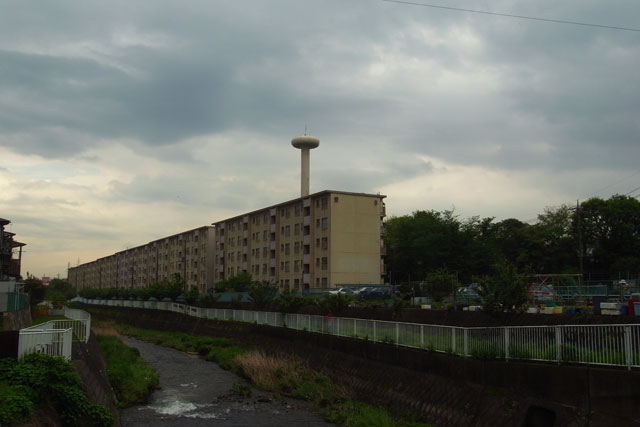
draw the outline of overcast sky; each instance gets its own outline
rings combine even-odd
[[[87,262],[133,246],[299,196],[299,152],[290,146],[290,139],[307,131],[322,141],[311,157],[311,192],[327,189],[387,194],[387,213],[399,216],[420,209],[453,209],[463,218],[476,215],[532,220],[547,206],[630,192],[640,185],[640,32],[533,21],[369,0],[103,1],[15,1],[0,1],[0,216],[13,221],[10,229],[26,244],[22,273],[65,277],[67,263]],[[436,4],[494,12],[623,27],[639,27],[640,4],[637,0],[615,1],[433,0]]]

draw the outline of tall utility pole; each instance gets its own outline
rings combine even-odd
[[[580,209],[580,204],[578,199],[576,206],[576,211],[578,230],[578,239],[579,249],[578,253],[579,257],[579,264],[580,272],[579,283],[581,287],[583,284],[583,280],[584,268],[583,264],[584,254],[584,250],[582,236],[582,229]]]

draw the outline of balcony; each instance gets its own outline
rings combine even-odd
[[[276,250],[276,243],[275,241],[271,241],[270,244],[269,249],[272,250]]]
[[[271,268],[275,268],[276,266],[276,260],[274,259],[270,259],[269,266]]]
[[[311,236],[310,235],[306,235],[304,236],[303,237],[303,245],[310,245],[311,240]]]
[[[310,226],[311,222],[311,220],[310,216],[305,216],[303,219],[303,226]]]
[[[311,199],[309,198],[305,198],[307,199],[303,199],[303,207],[310,207],[311,205]]]
[[[386,246],[381,246],[380,251],[380,255],[382,256],[386,256],[387,254],[387,250]]]
[[[277,232],[276,231],[276,224],[271,224],[270,228],[270,232],[273,233]]]
[[[243,262],[242,265],[242,270],[246,272],[248,267],[248,266],[247,262]]]
[[[303,274],[303,276],[302,280],[303,284],[309,285],[310,283],[310,274]]]
[[[310,254],[304,254],[303,257],[303,264],[310,264],[311,260],[311,258]]]
[[[242,220],[243,220],[243,223],[248,223],[249,217],[248,215],[245,215]]]
[[[246,239],[248,238],[248,230],[244,230],[243,233],[243,238]]]
[[[242,254],[247,254],[248,252],[248,248],[247,246],[243,246],[242,249]]]
[[[271,208],[270,211],[270,216],[276,216],[277,210],[276,208]]]

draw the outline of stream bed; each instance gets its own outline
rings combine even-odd
[[[251,388],[250,396],[244,396],[231,392],[234,385],[243,385],[245,391],[249,385],[247,381],[233,373],[223,369],[213,362],[208,362],[196,356],[126,337],[125,341],[128,345],[139,349],[142,357],[158,372],[161,388],[153,393],[148,404],[125,409],[121,411],[121,422],[124,427],[159,426],[291,426],[302,426],[317,427],[334,425],[324,421],[322,415],[314,411],[311,403],[293,399],[275,399],[272,394]]]

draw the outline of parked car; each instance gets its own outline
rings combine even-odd
[[[359,296],[361,293],[366,291],[370,289],[374,289],[371,287],[362,287],[353,291],[353,295],[355,296]]]
[[[339,294],[352,295],[354,294],[354,291],[352,289],[348,288],[337,288],[339,289],[332,290],[327,292],[328,294],[335,295]]]
[[[358,295],[359,299],[364,300],[368,300],[385,299],[391,297],[391,287],[371,287],[362,291]]]

